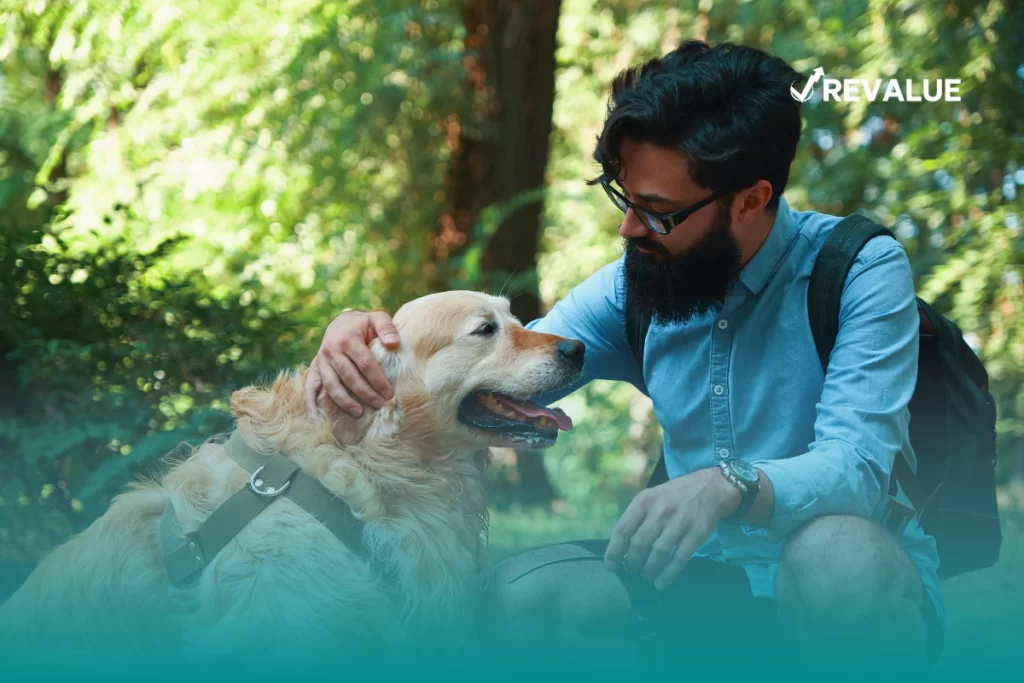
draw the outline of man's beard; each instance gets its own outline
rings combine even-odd
[[[682,255],[672,257],[658,244],[641,240],[639,244],[661,254],[665,262],[654,262],[649,254],[640,253],[634,239],[626,239],[625,252],[626,295],[630,305],[638,314],[663,323],[685,322],[708,311],[714,303],[723,303],[728,289],[741,270],[739,246],[732,234],[730,214],[716,205],[716,214],[708,234]]]

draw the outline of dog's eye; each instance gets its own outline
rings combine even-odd
[[[488,336],[492,335],[496,332],[498,328],[496,324],[492,322],[486,322],[480,326],[472,332],[473,335],[484,336]]]

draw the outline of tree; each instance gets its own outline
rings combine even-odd
[[[488,283],[511,289],[513,313],[525,323],[542,315],[535,271],[540,233],[544,181],[549,152],[555,84],[555,52],[560,0],[465,0],[463,4],[466,55],[464,61],[472,99],[471,111],[461,119],[452,122],[448,131],[458,133],[447,182],[452,199],[449,211],[441,217],[435,253],[439,263],[454,259],[483,238],[481,265]],[[488,222],[487,207],[497,209]],[[485,234],[473,235],[474,228]]]
[[[477,275],[469,280],[478,288],[509,294],[513,313],[525,324],[542,314],[536,272],[555,88],[555,48],[561,0],[463,0],[463,19],[466,33],[464,62],[468,86],[472,95],[470,111],[449,123],[453,154],[446,185],[452,201],[440,220],[435,249],[442,289],[452,286],[452,266]],[[556,495],[537,453],[522,453],[516,464],[520,500],[547,501]],[[468,260],[480,268],[464,269]]]

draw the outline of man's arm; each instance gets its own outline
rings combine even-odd
[[[894,461],[902,449],[909,426],[908,406],[917,383],[919,319],[909,260],[901,245],[889,236],[871,240],[858,256],[847,279],[841,303],[839,333],[829,362],[815,424],[815,439],[807,452],[790,458],[752,462],[771,485],[759,495],[747,522],[767,529],[747,529],[774,541],[783,539],[808,520],[822,515],[843,514],[871,518],[887,493]]]
[[[537,402],[545,405],[556,401],[596,379],[626,381],[643,390],[644,384],[643,376],[632,355],[626,338],[624,296],[621,285],[622,258],[603,267],[576,287],[545,316],[529,323],[526,328],[582,341],[585,345],[584,367],[580,379],[564,389],[532,398]]]

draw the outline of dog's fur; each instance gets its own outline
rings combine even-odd
[[[553,390],[577,379],[578,369],[567,369],[555,347],[563,338],[525,330],[510,314],[507,300],[472,292],[448,292],[411,301],[394,316],[403,343],[391,352],[374,339],[370,347],[393,387],[396,395],[381,411],[367,407],[361,418],[352,418],[321,395],[319,417],[309,417],[303,400],[306,367],[279,375],[270,388],[252,386],[233,393],[231,404],[238,430],[249,445],[262,452],[279,451],[345,501],[364,524],[364,539],[374,562],[346,546],[289,499],[278,499],[222,550],[191,586],[172,587],[161,562],[158,522],[169,499],[186,531],[193,531],[222,503],[248,483],[250,474],[224,453],[223,434],[206,441],[157,480],[139,481],[113,501],[105,515],[47,557],[0,612],[0,641],[144,652],[171,651],[191,659],[277,652],[338,655],[349,647],[357,654],[370,642],[385,648],[472,625],[486,558],[486,510],[481,458],[488,446],[514,445],[491,434],[468,428],[456,419],[460,400],[481,388],[525,397]],[[486,321],[496,322],[499,330],[491,337],[473,334]],[[392,575],[391,584],[379,574],[382,566]]]

